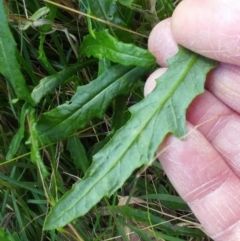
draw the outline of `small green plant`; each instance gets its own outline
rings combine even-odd
[[[142,90],[146,78],[156,67],[154,58],[146,48],[146,39],[153,26],[159,21],[171,15],[175,4],[170,0],[152,2],[138,1],[93,0],[63,1],[50,2],[26,1],[22,4],[16,1],[4,2],[0,0],[0,53],[1,127],[0,177],[1,193],[0,235],[6,240],[57,240],[159,240],[179,241],[195,239],[202,240],[205,236],[198,227],[192,214],[185,202],[177,195],[164,175],[160,164],[155,159],[155,152],[167,134],[171,133],[180,138],[185,135],[185,111],[195,96],[203,92],[205,76],[216,63],[180,47],[179,53],[169,60],[169,70],[157,82],[157,87],[147,98],[143,99]]]

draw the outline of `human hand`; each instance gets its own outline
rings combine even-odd
[[[187,126],[188,134],[185,140],[180,140],[172,136],[168,136],[159,150],[161,163],[168,177],[178,192],[189,205],[203,226],[206,233],[216,241],[240,241],[240,26],[240,2],[232,0],[183,0],[176,9],[171,19],[164,20],[154,28],[149,38],[149,49],[156,57],[159,64],[163,67],[167,67],[166,59],[177,53],[177,43],[205,56],[220,61],[219,66],[208,75],[206,83],[206,92],[196,98],[187,110]],[[162,68],[150,76],[145,87],[145,94],[149,94],[155,85],[155,79],[167,69]]]

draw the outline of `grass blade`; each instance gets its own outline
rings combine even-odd
[[[29,129],[30,135],[29,141],[28,141],[31,146],[31,161],[34,163],[36,163],[40,172],[43,177],[47,177],[48,173],[46,166],[44,164],[39,151],[39,139],[38,132],[36,128],[36,119],[34,113],[35,115],[35,111],[32,107],[32,109],[30,109],[28,116]]]
[[[20,118],[19,128],[18,130],[12,139],[10,144],[8,152],[6,156],[6,160],[9,160],[14,157],[14,156],[18,150],[19,147],[23,138],[24,138],[25,124],[25,118],[28,112],[30,107],[28,103],[25,103],[22,108]]]
[[[28,88],[25,82],[25,80],[20,70],[20,68],[16,55],[16,44],[11,32],[8,26],[8,21],[6,16],[5,11],[4,5],[2,0],[0,0],[0,73],[5,76],[7,80],[11,85],[15,92],[18,98],[26,101],[32,103],[34,103],[30,95],[29,89]]]
[[[75,73],[88,65],[92,61],[87,61],[85,62],[80,64],[78,63],[72,66],[68,67],[61,71],[57,73],[46,77],[42,79],[41,80],[39,84],[34,88],[31,94],[32,97],[35,101],[37,103],[47,94],[53,90],[58,86],[62,84]]]
[[[67,146],[67,150],[70,152],[71,156],[72,159],[75,165],[75,167],[81,170],[86,174],[88,167],[89,169],[90,163],[87,157],[85,149],[78,137],[73,136],[68,139]]]

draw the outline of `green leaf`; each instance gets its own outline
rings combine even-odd
[[[54,74],[56,73],[56,70],[54,69],[49,61],[48,57],[47,57],[44,49],[44,45],[46,37],[46,34],[41,34],[40,37],[39,50],[39,54],[38,59],[42,62],[44,66],[48,71],[49,73]],[[44,26],[43,25],[43,29],[45,26],[47,29],[48,25]]]
[[[98,76],[99,76],[106,70],[111,67],[111,61],[107,60],[109,59],[103,58],[99,60],[98,63]]]
[[[118,0],[118,2],[124,6],[131,6],[131,5],[133,2],[133,0]]]
[[[0,72],[9,82],[14,90],[17,97],[31,103],[34,103],[32,99],[31,98],[30,93],[27,86],[25,82],[25,80],[20,70],[20,67],[16,57],[16,44],[8,26],[8,20],[5,14],[3,1],[1,0],[0,3]]]
[[[0,235],[1,241],[14,241],[14,240],[11,236],[6,233],[5,232],[0,226]]]
[[[170,241],[185,241],[182,239],[176,238],[172,236],[174,234],[170,233],[171,235],[171,236],[158,232],[151,230],[147,231],[143,229],[144,230],[142,230],[137,227],[137,228],[132,225],[128,224],[130,223],[125,223],[125,226],[129,227],[132,231],[139,235],[144,241],[150,241],[154,240],[152,238],[154,237],[155,241],[158,236],[161,239],[159,240]],[[159,224],[158,222],[158,228],[161,224],[161,223]],[[148,215],[147,213],[144,215]],[[131,219],[133,218],[131,217],[130,217]],[[167,222],[166,220],[165,222]],[[150,225],[152,225],[151,223]]]
[[[119,129],[126,123],[129,118],[129,112],[126,111],[127,106],[126,105],[127,100],[128,102],[129,97],[125,95],[123,95],[116,97],[116,99],[114,101],[114,112],[112,117],[111,132],[112,133],[114,133]]]
[[[9,150],[6,156],[6,160],[9,160],[13,158],[17,151],[20,145],[23,138],[24,138],[25,122],[25,118],[28,112],[30,107],[28,103],[25,103],[22,108],[21,111],[19,127],[18,131],[16,133],[12,139],[10,144],[9,146]]]
[[[81,170],[86,174],[88,167],[89,169],[90,163],[87,157],[85,149],[78,137],[75,136],[68,138],[67,149],[70,153],[74,163],[76,167],[77,168]]]
[[[43,114],[39,120],[37,128],[42,142],[45,143],[49,140],[53,142],[66,138],[73,134],[77,129],[85,127],[88,122],[94,117],[98,117],[101,118],[109,104],[117,95],[129,93],[136,81],[145,74],[149,72],[149,68],[142,68],[138,67],[134,68],[121,66],[117,65],[118,66],[111,67],[95,80],[84,86],[78,87],[76,93],[69,102],[59,106],[52,110]]]
[[[139,198],[150,200],[157,200],[161,202],[161,206],[162,205],[172,210],[189,210],[189,208],[186,202],[180,197],[168,194],[149,194],[146,196],[142,196]]]
[[[47,7],[44,7],[40,8],[34,13],[33,14],[29,19],[30,20],[36,21],[37,20],[45,15],[49,12],[49,9]],[[32,25],[32,22],[30,21],[26,23],[25,24],[23,28],[21,29],[26,30]]]
[[[89,169],[86,176],[75,184],[69,192],[65,194],[53,208],[45,221],[44,229],[54,229],[65,225],[74,219],[86,213],[99,201],[105,196],[110,196],[123,185],[125,181],[135,169],[143,165],[149,164],[153,159],[159,144],[163,141],[167,134],[171,133],[180,138],[185,135],[185,113],[188,106],[195,97],[204,91],[204,84],[207,72],[215,66],[215,62],[198,55],[181,47],[177,55],[169,60],[169,68],[167,72],[157,80],[157,85],[154,91],[142,101],[130,108],[132,116],[126,125],[120,129],[107,145],[93,157],[93,164]]]
[[[138,47],[132,44],[127,44],[119,41],[111,35],[109,34],[108,30],[103,30],[105,31],[94,32],[95,38],[91,35],[87,35],[84,39],[81,45],[80,50],[80,55],[86,54],[88,57],[93,56],[100,59],[105,58],[117,63],[127,66],[133,65],[138,66],[147,66],[155,64],[155,57],[147,50]]]
[[[17,233],[16,232],[10,233],[10,232],[7,228],[6,232],[1,226],[0,229],[0,240],[3,241],[21,241]],[[4,225],[4,223],[1,223],[1,225]]]
[[[58,86],[62,84],[75,73],[85,67],[90,63],[93,61],[87,61],[85,62],[80,64],[78,63],[70,67],[68,67],[61,71],[57,73],[46,77],[42,79],[41,80],[38,86],[36,86],[33,90],[31,94],[32,98],[34,99],[37,104],[41,99],[43,97],[47,94],[53,90]]]
[[[117,5],[115,0],[89,0],[87,1],[92,15],[104,20],[108,22],[111,22],[118,25],[124,26],[125,24],[122,19],[119,13],[118,12]]]
[[[148,211],[144,211],[142,210],[136,209],[126,206],[114,206],[110,207],[111,212],[120,213],[122,217],[132,219],[138,222],[144,223],[148,225],[159,225],[157,228],[166,233],[170,233],[174,235],[179,235],[185,233],[186,235],[186,229],[190,234],[191,230],[191,229],[179,227],[179,226],[171,224],[170,222],[163,218],[153,214]]]
[[[28,118],[29,127],[30,137],[26,144],[31,144],[31,161],[34,163],[36,163],[40,172],[43,177],[47,177],[48,176],[48,172],[46,167],[44,164],[39,151],[39,139],[38,132],[36,128],[36,124],[35,111],[32,107],[29,111]]]

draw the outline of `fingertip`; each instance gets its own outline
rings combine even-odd
[[[162,68],[158,69],[151,74],[148,78],[145,84],[144,90],[144,94],[145,98],[149,93],[151,93],[156,86],[156,79],[160,77],[160,76],[166,72],[167,68]]]
[[[178,51],[178,47],[172,35],[171,30],[171,19],[169,18],[158,23],[153,29],[149,37],[148,42],[148,47],[150,52],[156,57],[157,61],[157,63],[161,66],[166,68],[167,64],[166,60],[171,57],[175,55]]]
[[[186,9],[190,8],[188,6],[189,4],[187,3],[186,5],[186,1],[181,1],[178,5],[174,11],[172,15],[171,24],[170,28],[173,36],[175,40],[176,38],[177,43],[181,44],[179,40],[180,37],[182,32],[185,31],[185,28],[183,28],[183,23],[188,22],[190,21],[186,20],[185,19],[189,18],[189,14],[190,16],[191,14],[190,10],[188,14],[185,14],[185,9]]]

